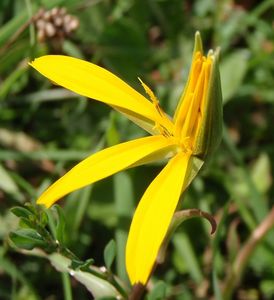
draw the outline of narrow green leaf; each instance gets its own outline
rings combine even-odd
[[[31,250],[36,247],[46,247],[47,243],[46,243],[41,235],[34,230],[29,228],[27,229],[20,229],[16,231],[10,233],[10,238],[12,242],[16,245],[16,247],[25,249],[30,250]]]
[[[131,221],[132,213],[134,210],[134,194],[132,180],[131,176],[126,172],[122,172],[115,175],[113,179],[114,185],[114,192],[115,208],[116,214],[118,218],[118,223],[115,230],[115,239],[117,247],[117,253],[116,262],[117,274],[122,280],[127,280],[127,276],[125,264],[125,248],[127,239],[128,231],[129,226]]]
[[[22,61],[10,74],[1,84],[0,89],[0,101],[4,100],[10,91],[12,91],[13,88],[15,83],[18,82],[19,78],[23,76],[26,76],[26,70],[28,66],[27,65],[26,61]]]
[[[188,271],[195,282],[200,283],[203,279],[203,275],[199,265],[199,263],[197,259],[197,256],[193,248],[190,240],[188,236],[183,232],[179,232],[174,235],[174,236],[172,240],[178,256],[183,260],[188,269]]]
[[[63,161],[68,161],[73,160],[77,161],[86,158],[89,154],[90,156],[90,152],[83,151],[65,150],[57,150],[51,151],[53,150],[43,151],[35,151],[27,153],[27,152],[23,153],[16,151],[4,150],[0,150],[0,160],[4,161],[8,159],[21,160],[27,159],[38,160],[48,159],[52,160]]]
[[[10,211],[15,215],[20,218],[27,218],[27,219],[34,214],[29,210],[23,207],[16,206],[18,207],[12,207]]]
[[[87,213],[90,203],[93,188],[92,184],[68,196],[66,203],[63,209],[66,217],[66,231],[70,231],[70,234],[66,236],[68,242],[74,241],[79,239],[80,229],[81,231],[81,225]]]
[[[241,49],[236,51],[234,50],[232,54],[226,56],[222,61],[220,65],[220,69],[222,85],[223,101],[224,103],[231,99],[238,91],[241,84],[248,69],[248,58],[249,54],[246,49]]]
[[[217,275],[215,270],[214,269],[212,273],[213,287],[215,298],[217,300],[223,300],[223,299],[220,286],[219,284]]]
[[[57,239],[61,244],[64,243],[65,226],[66,226],[65,217],[64,213],[62,209],[59,205],[54,205],[55,210],[56,208],[57,215],[58,219],[57,217],[56,232],[56,237]]]
[[[271,162],[267,154],[265,153],[261,153],[257,160],[256,160],[254,165],[252,167],[251,174],[251,178],[255,185],[257,189],[260,193],[265,194],[270,188],[272,183],[271,166]]]
[[[0,32],[0,46],[2,46],[7,42],[17,29],[21,26],[26,22],[28,18],[27,13],[26,11],[23,11],[15,17],[13,18],[7,23],[3,26],[1,27]]]
[[[112,264],[116,255],[116,244],[114,240],[110,240],[110,241],[107,245],[104,250],[104,259],[106,267],[110,270]]]

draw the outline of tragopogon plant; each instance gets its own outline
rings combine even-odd
[[[152,135],[146,137],[119,144],[96,153],[82,161],[47,189],[38,199],[38,203],[49,207],[59,199],[69,193],[125,169],[144,164],[161,159],[167,159],[167,164],[149,186],[145,192],[135,212],[131,225],[126,248],[126,265],[131,284],[146,284],[151,272],[161,245],[166,235],[180,197],[202,167],[219,145],[222,131],[222,99],[218,66],[218,51],[210,51],[204,57],[200,35],[196,33],[192,64],[188,80],[173,117],[169,117],[162,109],[158,100],[149,87],[140,80],[148,96],[148,99],[136,91],[112,73],[94,64],[71,57],[56,55],[45,56],[35,59],[30,65],[55,83],[86,97],[106,103],[127,117]]]

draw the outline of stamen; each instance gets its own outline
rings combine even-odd
[[[153,126],[153,130],[157,130],[159,133],[165,137],[170,137],[172,136],[168,130],[164,127],[158,123],[156,121],[154,128]]]
[[[141,79],[141,78],[138,77],[138,79],[143,87],[145,91],[149,96],[152,102],[152,103],[157,104],[159,103],[158,99],[156,97],[153,92]]]
[[[188,153],[192,151],[191,146],[191,140],[190,136],[186,136],[188,137],[184,137],[181,141],[180,139],[180,146],[183,152]]]
[[[165,114],[162,110],[159,104],[159,102],[157,98],[151,89],[138,77],[138,79],[140,82],[145,91],[148,95],[150,99],[158,113],[159,113],[160,117],[165,119],[167,118]],[[155,120],[155,125],[153,128],[153,130],[157,130],[160,134],[166,137],[171,137],[172,135],[163,125],[156,121]]]
[[[159,102],[157,98],[151,89],[138,77],[138,79],[143,87],[145,91],[148,95],[149,96],[151,101],[154,105],[156,109],[161,116],[165,116],[164,115],[161,108],[160,107]]]

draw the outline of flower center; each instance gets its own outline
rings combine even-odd
[[[178,138],[180,146],[183,151],[189,151],[193,152],[204,114],[207,94],[212,62],[212,58],[210,54],[206,57],[202,56],[201,52],[196,52],[193,64],[191,68],[189,79],[184,92],[174,121],[175,125],[175,137]]]

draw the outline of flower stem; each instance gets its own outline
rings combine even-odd
[[[72,296],[71,286],[70,281],[69,274],[64,272],[61,273],[63,286],[64,295],[64,299],[67,300],[71,300],[73,299]]]
[[[270,230],[274,227],[274,205],[268,215],[264,219],[256,228],[243,246],[235,260],[232,266],[231,270],[228,274],[224,283],[223,292],[223,300],[227,300],[231,299],[231,294],[232,296],[233,291],[241,279],[246,266],[256,247]]]
[[[145,286],[139,283],[137,284],[135,284],[132,289],[130,294],[128,300],[136,300],[143,299],[141,298],[145,290]]]

